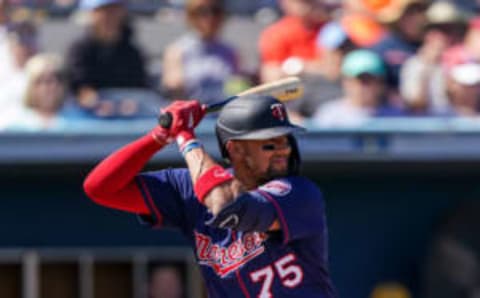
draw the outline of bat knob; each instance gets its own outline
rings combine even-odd
[[[171,124],[172,124],[173,118],[171,113],[167,112],[168,113],[161,114],[158,119],[158,122],[160,126],[167,129],[170,128]]]

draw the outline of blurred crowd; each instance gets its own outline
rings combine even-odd
[[[37,130],[60,129],[80,120],[142,119],[156,117],[160,108],[174,99],[196,99],[205,103],[215,102],[254,85],[293,75],[301,77],[305,85],[305,93],[302,99],[287,103],[293,121],[327,128],[356,126],[376,117],[476,117],[480,111],[480,13],[476,14],[478,4],[474,1],[384,0],[278,0],[276,4],[282,14],[260,32],[257,43],[258,65],[254,71],[245,69],[238,49],[221,38],[221,30],[229,20],[222,0],[182,0],[182,14],[188,29],[164,48],[159,76],[149,73],[150,66],[144,50],[135,40],[136,30],[129,11],[127,0],[79,0],[76,8],[85,15],[85,33],[73,40],[65,54],[43,51],[37,34],[42,23],[33,11],[20,10],[18,1],[0,0],[0,103],[1,107],[0,130],[17,129]],[[160,42],[162,36],[156,36],[151,42]]]

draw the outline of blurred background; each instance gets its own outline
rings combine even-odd
[[[155,125],[159,109],[175,99],[196,99],[209,104],[258,84],[293,75],[301,77],[306,88],[302,99],[287,103],[291,120],[308,128],[309,133],[299,136],[304,174],[317,182],[326,197],[330,244],[330,271],[341,298],[480,298],[480,75],[480,1],[376,0],[123,0],[0,0],[0,183],[2,207],[0,213],[0,298],[87,298],[110,297],[153,298],[204,297],[203,284],[190,249],[178,231],[152,231],[140,225],[134,216],[97,206],[84,195],[81,183],[90,169],[112,151],[149,131]],[[198,135],[213,156],[220,159],[213,128],[216,115],[209,115],[198,128]],[[183,165],[182,157],[173,146],[165,149],[148,164],[148,170]]]

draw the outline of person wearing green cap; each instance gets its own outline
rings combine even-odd
[[[373,76],[380,78],[383,78],[386,72],[385,67],[380,57],[376,54],[368,50],[355,50],[346,56],[343,62],[341,71],[344,76],[353,78],[365,74]]]
[[[346,55],[342,63],[341,69],[343,92],[343,97],[326,103],[318,108],[312,119],[314,123],[322,127],[347,126],[355,126],[361,124],[370,118],[377,116],[398,115],[402,112],[384,105],[386,68],[380,56],[369,50],[359,49],[353,51]]]

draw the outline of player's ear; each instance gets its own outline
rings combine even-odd
[[[235,153],[234,150],[235,150],[235,146],[233,142],[229,140],[229,141],[226,142],[225,147],[229,157],[230,157],[230,160]]]
[[[225,144],[225,147],[231,160],[235,160],[238,156],[244,153],[243,147],[237,142],[230,140]]]

